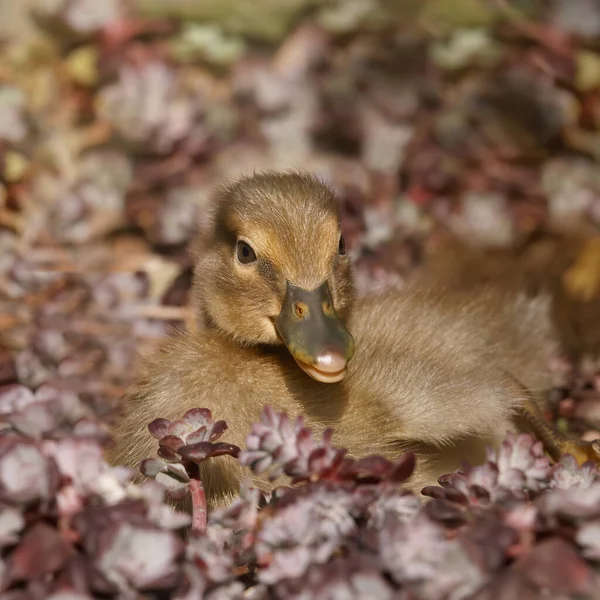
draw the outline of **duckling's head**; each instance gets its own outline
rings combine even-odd
[[[298,364],[308,375],[321,382],[337,382],[344,378],[347,365],[354,352],[354,341],[346,327],[354,292],[351,269],[340,228],[337,198],[327,186],[308,174],[293,172],[268,172],[244,177],[221,189],[215,204],[213,217],[205,238],[200,240],[195,272],[197,298],[207,324],[220,330],[244,345],[284,344]]]

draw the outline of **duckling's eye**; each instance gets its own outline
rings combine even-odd
[[[340,236],[338,251],[339,255],[345,255],[346,253],[346,251],[345,240],[343,236],[344,235]]]
[[[248,264],[256,261],[257,259],[255,252],[249,244],[241,240],[237,241],[237,258],[241,264]]]

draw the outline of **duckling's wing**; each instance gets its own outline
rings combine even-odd
[[[359,303],[352,325],[357,347],[351,383],[356,394],[378,399],[396,429],[389,434],[402,438],[441,446],[472,435],[487,435],[501,429],[503,435],[522,396],[511,377],[516,378],[532,391],[547,389],[550,384],[549,362],[556,346],[549,314],[549,299],[544,297],[530,298],[523,294],[507,293],[485,286],[467,292],[425,279],[413,282],[401,291],[390,292],[383,297]]]

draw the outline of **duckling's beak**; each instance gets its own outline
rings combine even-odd
[[[301,368],[315,380],[326,383],[340,382],[346,374],[348,362],[354,354],[354,340],[335,312],[331,295],[327,281],[311,292],[293,285],[288,282],[286,296],[281,312],[275,320],[275,325],[280,335],[291,354]]]

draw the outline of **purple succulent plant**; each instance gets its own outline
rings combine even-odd
[[[527,498],[535,496],[548,487],[552,471],[549,459],[545,456],[542,442],[538,441],[530,434],[515,435],[510,432],[502,443],[498,452],[488,449],[486,462],[482,465],[468,466],[454,473],[440,477],[439,482],[443,489],[433,486],[423,489],[423,494],[437,498],[445,497],[455,502],[471,503],[510,502],[518,498]]]
[[[154,420],[148,427],[151,434],[157,439],[159,444],[158,459],[146,459],[141,465],[142,473],[150,477],[157,477],[161,482],[165,482],[166,477],[187,482],[196,470],[193,466],[209,458],[224,455],[237,457],[240,451],[236,445],[216,441],[228,429],[226,424],[223,420],[214,422],[210,410],[206,409],[190,409],[180,420],[172,422],[161,418]]]
[[[384,598],[484,598],[499,580],[517,590],[545,590],[560,594],[589,594],[599,577],[596,567],[599,554],[600,494],[597,469],[588,464],[580,467],[568,456],[552,468],[531,435],[508,436],[498,452],[490,452],[485,465],[470,467],[442,479],[442,487],[425,490],[434,498],[426,503],[402,487],[415,463],[412,453],[391,462],[375,456],[357,460],[346,457],[344,450],[333,446],[330,431],[317,441],[301,419],[295,422],[267,407],[248,435],[246,450],[218,441],[227,428],[206,409],[192,409],[176,422],[157,418],[148,428],[159,443],[159,458],[143,461],[141,471],[157,480],[140,485],[131,484],[131,473],[105,463],[99,436],[75,434],[82,421],[67,418],[58,428],[39,425],[29,437],[22,428],[6,427],[0,434],[0,591],[13,594],[24,585],[40,587],[48,597],[66,593],[120,597],[146,593],[175,598],[308,598],[312,595]],[[292,478],[292,484],[267,495],[245,483],[237,500],[207,516],[199,467],[204,460],[225,454],[233,456],[259,473],[269,469]],[[44,402],[44,394],[11,385],[2,392],[3,419]],[[191,492],[195,504],[192,517],[172,511],[164,501]],[[191,532],[185,544],[176,533],[191,524]],[[35,412],[27,417],[46,424],[45,412]],[[553,573],[543,571],[546,564],[552,564]]]
[[[0,387],[0,416],[17,431],[25,436],[36,439],[59,439],[67,435],[94,437],[101,441],[107,441],[109,437],[108,428],[103,422],[97,419],[93,413],[68,386],[59,381],[50,381],[43,384],[33,393],[25,386],[16,384]]]
[[[140,65],[126,64],[120,68],[117,82],[105,87],[98,95],[100,113],[114,128],[124,141],[140,151],[167,154],[171,152],[181,143],[201,130],[200,121],[204,111],[203,101],[200,91],[191,87],[179,71],[162,61],[151,59]]]
[[[240,456],[240,462],[259,474],[272,468],[270,478],[275,479],[284,474],[292,478],[293,484],[311,480],[352,481],[368,483],[382,481],[401,483],[411,475],[414,468],[414,454],[408,453],[393,462],[377,455],[358,460],[345,457],[346,450],[335,448],[332,444],[333,431],[329,429],[325,431],[320,441],[316,441],[310,429],[306,428],[302,417],[297,417],[293,425],[286,414],[277,412],[267,406],[262,412],[259,423],[254,424],[251,432],[247,439],[247,448]]]
[[[160,418],[150,423],[148,427],[151,435],[159,441],[158,458],[149,458],[142,461],[140,469],[145,476],[153,478],[165,488],[169,497],[173,500],[180,500],[191,494],[194,513],[194,529],[203,530],[206,525],[206,500],[198,469],[198,465],[206,459],[226,455],[237,457],[241,449],[234,445],[217,441],[228,427],[223,420],[213,422],[211,410],[195,408],[186,412],[181,419],[173,422]]]

